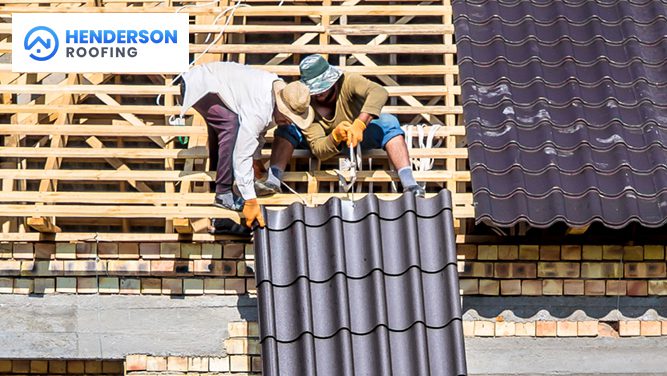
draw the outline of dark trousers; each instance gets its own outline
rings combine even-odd
[[[205,120],[207,124],[208,134],[208,139],[209,161],[211,169],[216,168],[215,192],[220,194],[232,191],[233,175],[233,152],[239,127],[239,122],[237,114],[228,109],[217,94],[209,93],[197,102],[193,107]]]

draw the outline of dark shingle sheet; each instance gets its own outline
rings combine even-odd
[[[477,221],[509,227],[523,220],[536,227],[547,227],[560,220],[576,228],[598,220],[608,227],[621,228],[634,221],[648,227],[662,226],[667,220],[667,58],[667,5],[664,0],[598,1],[581,0],[559,1],[534,0],[470,1],[454,0],[453,4],[462,94]]]
[[[354,203],[334,198],[314,209],[295,204],[282,211],[264,210],[268,225],[255,238],[256,268],[263,375],[337,376],[352,375],[466,375],[454,234],[450,193],[444,190],[435,197],[428,199],[416,199],[410,194],[393,201],[383,201],[371,194]]]

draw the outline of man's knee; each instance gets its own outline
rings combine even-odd
[[[384,148],[387,143],[392,139],[398,136],[404,136],[404,132],[400,126],[398,119],[395,115],[389,114],[381,114],[379,118],[375,120],[376,123],[381,130],[381,134],[380,147]]]
[[[398,119],[395,115],[389,114],[381,114],[377,120],[381,128],[388,130],[396,130],[396,129],[400,130],[400,123]]]
[[[302,137],[299,131],[292,125],[287,126],[278,126],[274,134],[274,137],[282,138],[288,141],[295,149],[301,143]]]

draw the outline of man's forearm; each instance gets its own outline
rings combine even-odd
[[[368,125],[373,119],[373,115],[369,114],[370,113],[361,112],[357,118],[362,121],[363,121],[365,125]]]

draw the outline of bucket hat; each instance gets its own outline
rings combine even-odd
[[[343,73],[340,69],[330,65],[321,55],[315,55],[310,55],[303,59],[299,66],[301,78],[300,79],[309,89],[311,95],[316,95],[324,92],[330,89],[338,80]]]

